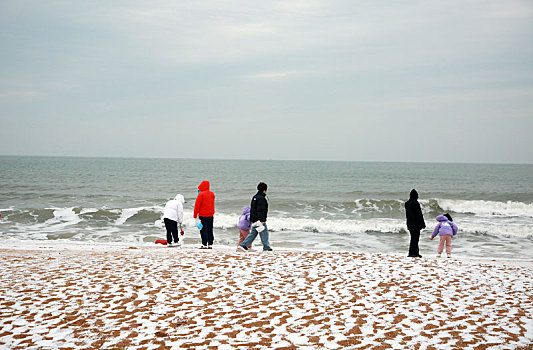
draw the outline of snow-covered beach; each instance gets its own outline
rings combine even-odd
[[[503,349],[530,348],[533,343],[533,266],[532,261],[465,260],[425,258],[411,259],[397,255],[285,250],[266,253],[257,252],[237,253],[232,247],[201,251],[194,246],[181,247],[111,245],[83,243],[75,245],[52,242],[10,242],[0,245],[0,348],[41,348],[45,349],[92,348],[170,349],[175,348],[214,349],[321,349],[360,348],[426,349],[477,348]]]

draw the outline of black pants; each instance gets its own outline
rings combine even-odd
[[[202,242],[202,245],[206,246],[209,245],[213,245],[214,238],[213,229],[213,225],[214,217],[201,217],[200,215],[200,219],[203,226],[201,230],[200,230]]]
[[[413,230],[409,229],[410,235],[410,244],[408,257],[418,257],[419,255],[419,245],[420,230]]]
[[[176,243],[179,241],[177,222],[164,217],[164,221],[167,233],[167,244],[169,244],[173,242]],[[174,240],[171,239],[174,238]]]

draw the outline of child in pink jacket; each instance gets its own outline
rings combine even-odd
[[[437,234],[440,236],[440,240],[437,252],[437,257],[441,257],[445,244],[447,256],[450,259],[452,248],[452,237],[457,234],[458,228],[453,222],[452,218],[447,212],[446,214],[437,216],[436,219],[439,222],[432,233],[431,239],[432,241]]]

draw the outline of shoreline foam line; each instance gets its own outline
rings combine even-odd
[[[489,264],[468,261],[425,259],[409,259],[394,255],[345,252],[279,251],[264,253],[239,253],[226,249],[202,250],[127,246],[83,245],[71,249],[66,245],[47,244],[35,249],[20,247],[13,249],[0,246],[0,347],[17,348],[37,347],[42,348],[173,348],[267,349],[300,348],[386,347],[400,349],[422,345],[427,348],[474,348],[478,345],[493,349],[512,349],[533,344],[533,269],[531,265],[511,266],[495,261]]]

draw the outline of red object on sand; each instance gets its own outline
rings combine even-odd
[[[167,240],[159,239],[155,241],[155,244],[158,244],[167,245]]]

